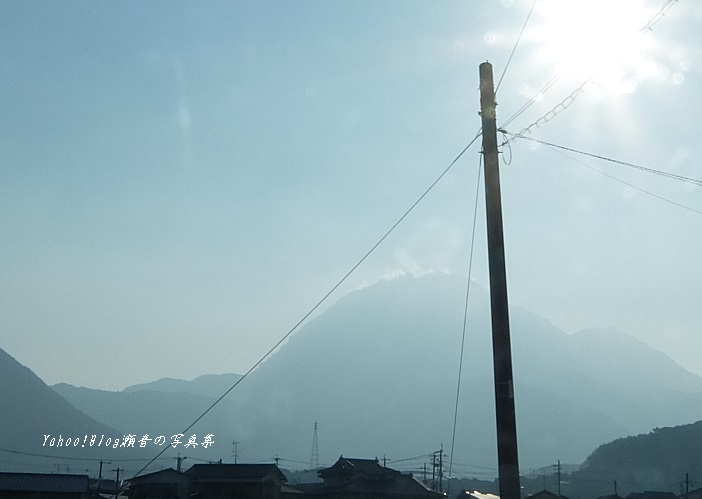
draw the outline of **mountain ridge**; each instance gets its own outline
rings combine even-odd
[[[377,283],[346,295],[305,325],[262,364],[198,424],[197,431],[214,432],[222,445],[208,454],[210,459],[231,458],[228,442],[238,440],[241,460],[258,461],[278,455],[301,462],[312,439],[312,422],[319,421],[321,461],[329,461],[338,454],[406,456],[420,454],[450,440],[465,296],[465,277],[434,274],[417,278],[409,276]],[[616,438],[645,432],[656,426],[674,426],[698,419],[702,398],[702,379],[625,333],[613,329],[583,331],[570,336],[547,320],[519,307],[512,307],[511,316],[520,459],[527,469],[558,460],[581,463],[597,446]],[[174,428],[204,411],[238,375],[204,375],[190,381],[167,378],[110,392],[57,384],[54,389],[91,416],[104,418],[115,426],[142,430],[154,419]],[[465,442],[455,452],[457,458],[489,467],[495,463],[494,395],[488,294],[476,284],[471,291],[456,442]],[[630,361],[617,360],[636,353]],[[686,390],[673,390],[680,383]]]
[[[116,448],[101,446],[98,440],[123,438],[123,433],[91,417],[71,404],[48,386],[29,368],[20,363],[8,353],[0,348],[0,400],[3,400],[2,421],[0,428],[0,457],[3,471],[32,471],[56,472],[56,465],[90,470],[97,476],[99,460],[132,460],[139,455],[138,449]],[[93,434],[97,438],[91,443]]]
[[[129,386],[124,388],[121,392],[153,391],[171,393],[189,393],[197,395],[204,395],[217,398],[227,391],[231,386],[239,380],[243,376],[233,373],[225,373],[221,374],[203,374],[191,380],[176,378],[165,377],[154,381]]]

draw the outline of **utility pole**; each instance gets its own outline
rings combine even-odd
[[[116,471],[115,491],[115,499],[117,499],[119,494],[120,489],[120,485],[119,476],[120,468],[118,468],[114,471]]]
[[[237,464],[238,456],[238,446],[240,442],[235,440],[232,442],[233,448],[234,465],[235,464]]]
[[[490,291],[496,412],[500,499],[520,499],[520,488],[514,395],[505,260],[497,138],[495,93],[493,80],[492,65],[486,61],[479,66],[482,128],[482,139],[484,166],[488,249],[489,259]]]
[[[108,464],[113,464],[111,463],[113,462],[100,460],[99,467],[99,472],[97,488],[99,493],[101,486],[103,463]]]
[[[561,498],[561,467],[560,460],[558,460],[557,463],[557,481],[558,479],[557,486],[557,490],[559,499]]]
[[[432,491],[436,491],[436,462],[436,453],[432,453]]]
[[[442,459],[443,451],[443,443],[439,452],[439,491],[441,495],[443,492],[443,463]]]
[[[689,473],[686,473],[685,480],[685,494],[684,499],[689,499]]]

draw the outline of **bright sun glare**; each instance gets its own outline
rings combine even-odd
[[[653,44],[653,38],[645,27],[657,11],[641,0],[539,0],[535,7],[533,28],[524,34],[538,47],[538,57],[540,61],[556,68],[556,72],[566,78],[582,82],[595,77],[612,90],[633,91],[636,80],[646,77],[654,64],[646,58]]]

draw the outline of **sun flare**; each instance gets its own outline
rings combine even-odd
[[[647,55],[652,48],[653,38],[645,27],[657,10],[641,0],[618,0],[614,2],[607,0],[542,0],[536,3],[534,27],[526,33],[529,39],[535,44],[539,61],[556,68],[556,72],[566,78],[581,82],[596,77],[613,85],[620,85],[623,91],[651,67]]]

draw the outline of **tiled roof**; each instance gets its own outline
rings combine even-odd
[[[371,496],[378,495],[387,497],[391,496],[407,498],[437,498],[441,496],[438,493],[431,491],[424,483],[409,475],[398,474],[390,478],[379,480],[371,480],[358,477],[352,479],[346,482],[333,485],[324,485],[320,488],[307,490],[308,494],[315,495],[319,494],[323,495],[350,494]]]
[[[169,468],[147,474],[137,476],[129,480],[129,484],[148,483],[158,482],[160,480],[186,480],[187,478],[183,473],[171,468]]]
[[[13,491],[16,492],[49,492],[72,493],[85,493],[88,489],[88,475],[54,474],[26,473],[8,473],[0,472],[0,491],[5,492]]]
[[[677,497],[674,493],[670,492],[654,491],[646,491],[641,493],[632,493],[627,496],[627,499],[677,499]]]
[[[565,496],[559,496],[559,495],[547,490],[543,490],[529,496],[528,495],[529,499],[569,499]]]
[[[272,475],[277,477],[284,482],[286,478],[277,466],[273,464],[195,464],[184,473],[194,480],[203,479],[232,479],[243,480],[247,479],[256,480],[260,480]]]
[[[332,473],[343,470],[355,473],[360,473],[368,475],[378,475],[395,474],[400,473],[395,470],[381,466],[376,459],[344,458],[342,455],[337,462],[329,468],[323,469],[318,472],[322,478]]]

